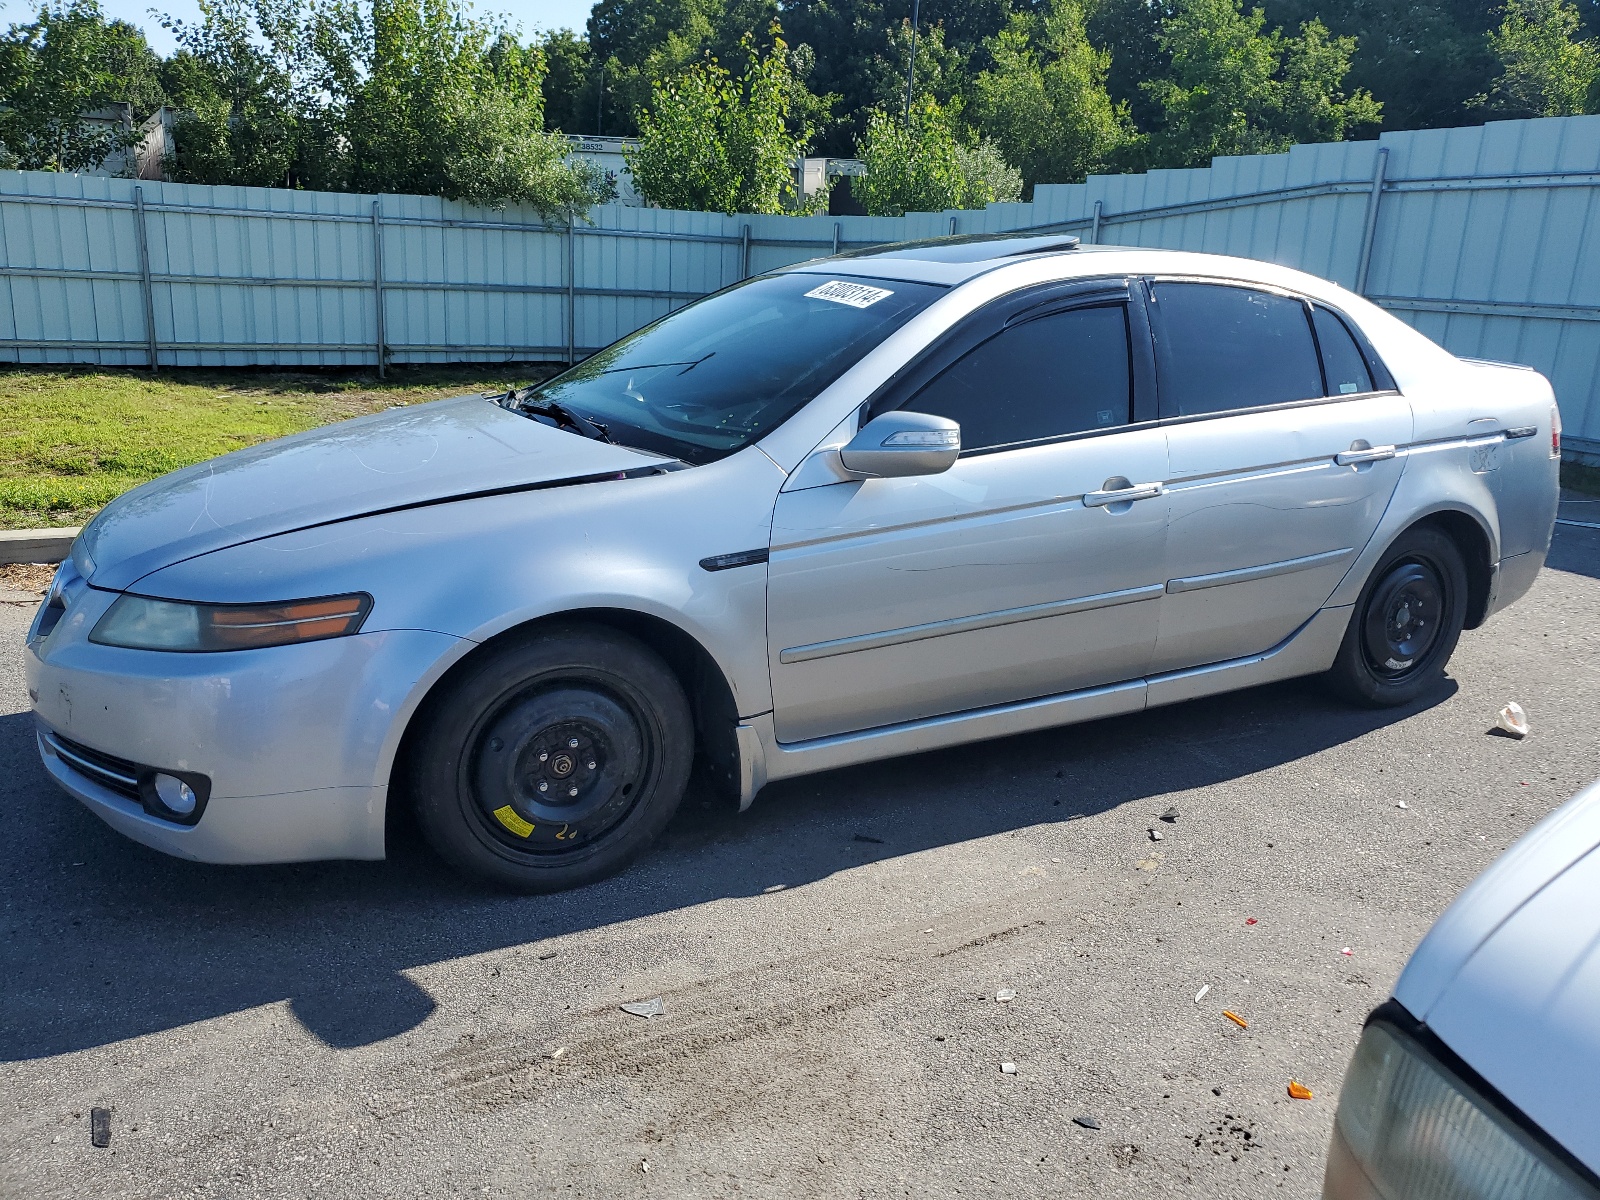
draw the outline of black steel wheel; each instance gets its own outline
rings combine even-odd
[[[420,825],[434,849],[459,870],[519,891],[552,891],[577,886],[616,872],[644,848],[670,819],[680,802],[692,763],[694,739],[687,701],[677,680],[659,657],[634,639],[607,628],[567,626],[539,630],[469,664],[431,697],[411,749],[411,782]]]
[[[1465,618],[1467,586],[1466,565],[1455,542],[1440,530],[1424,527],[1405,532],[1381,559],[1357,603],[1328,681],[1345,697],[1366,706],[1383,707],[1410,703],[1438,684],[1457,643]]]

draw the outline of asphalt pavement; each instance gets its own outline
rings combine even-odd
[[[50,785],[37,762],[20,668],[27,607],[0,610],[0,1197],[695,1196],[1316,1197],[1342,1073],[1366,1012],[1384,999],[1416,941],[1459,890],[1529,826],[1600,773],[1600,530],[1565,525],[1534,593],[1463,640],[1440,693],[1403,711],[1353,711],[1304,681],[772,786],[745,816],[698,790],[659,846],[627,875],[560,897],[520,898],[486,892],[450,875],[402,824],[389,862],[225,869],[173,861],[123,840]],[[1527,708],[1533,733],[1522,743],[1487,732],[1508,699]],[[110,1146],[91,1146],[90,1110],[111,1110]],[[642,1019],[618,1005],[660,996],[665,1015]],[[1287,1097],[1291,1077],[1313,1089],[1311,1101]]]

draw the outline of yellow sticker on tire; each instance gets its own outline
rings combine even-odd
[[[534,831],[535,827],[520,817],[509,804],[494,811],[494,815],[504,827],[520,838],[526,838]]]

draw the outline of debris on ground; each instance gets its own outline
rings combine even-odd
[[[1409,807],[1406,801],[1401,800],[1396,803],[1397,809],[1405,810]]]
[[[1525,738],[1530,731],[1526,713],[1517,702],[1509,702],[1499,711],[1496,728],[1517,739]]]
[[[1206,984],[1197,992],[1194,998],[1194,1002],[1197,1006],[1208,993],[1211,988],[1211,984]]]
[[[1248,1028],[1248,1024],[1246,1020],[1236,1013],[1231,1010],[1223,1010],[1222,1015],[1242,1028]]]
[[[109,1108],[92,1108],[90,1115],[91,1133],[91,1145],[96,1148],[105,1148],[109,1146],[111,1138],[111,1128],[110,1124],[111,1114]]]
[[[566,1052],[566,1047],[558,1047],[548,1052],[547,1057],[551,1060],[559,1060]]]
[[[1158,842],[1162,840],[1163,836],[1159,831],[1152,827],[1147,830],[1149,838],[1153,842]]]
[[[1097,1130],[1101,1129],[1101,1125],[1096,1118],[1090,1115],[1080,1115],[1072,1118],[1073,1123],[1090,1130]]]
[[[1288,1084],[1287,1092],[1290,1097],[1301,1100],[1309,1100],[1313,1098],[1313,1093],[1309,1088],[1295,1080],[1291,1079]]]
[[[1246,918],[1245,924],[1248,926],[1252,926],[1257,924],[1258,920],[1254,917]]]
[[[1163,856],[1159,853],[1154,853],[1148,857],[1137,861],[1135,865],[1137,869],[1145,871],[1154,871],[1160,866],[1163,860]]]
[[[1008,1002],[1014,1000],[1017,995],[1015,990],[1008,988],[1002,988],[997,991],[995,998],[998,1002]]]
[[[763,894],[773,894],[785,890],[786,885],[781,883],[767,887],[763,889]]]
[[[1001,1071],[1006,1074],[1013,1075],[1017,1073],[1017,1069],[1014,1063],[1008,1062],[1001,1062]]]
[[[651,1169],[650,1163],[646,1160],[641,1161],[641,1173],[649,1173]]]
[[[1353,950],[1349,947],[1343,947],[1340,952],[1342,955],[1348,957],[1353,956]]]
[[[882,845],[887,843],[883,839],[858,833],[853,835],[853,840],[857,842],[876,844]]]
[[[1112,1156],[1118,1168],[1126,1168],[1132,1165],[1137,1159],[1139,1155],[1139,1146],[1132,1144],[1125,1144],[1112,1148]]]
[[[664,1000],[658,996],[643,1001],[620,1004],[620,1009],[627,1013],[648,1019],[665,1015]]]
[[[538,955],[539,961],[548,961],[553,959],[557,956],[557,952],[552,950]]]
[[[1160,815],[1159,819],[1170,824],[1176,823],[1179,817],[1179,810],[1174,806],[1170,806]]]

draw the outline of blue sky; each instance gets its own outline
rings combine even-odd
[[[570,27],[582,32],[594,0],[477,0],[474,6],[479,14],[503,12],[521,26],[526,36],[536,30]],[[136,0],[100,0],[102,10],[111,18],[120,18],[143,29],[147,39],[158,53],[167,54],[173,49],[172,38],[149,13],[151,6],[184,20],[198,20],[199,10],[194,0]],[[0,26],[30,19],[37,6],[29,0],[0,0]]]

